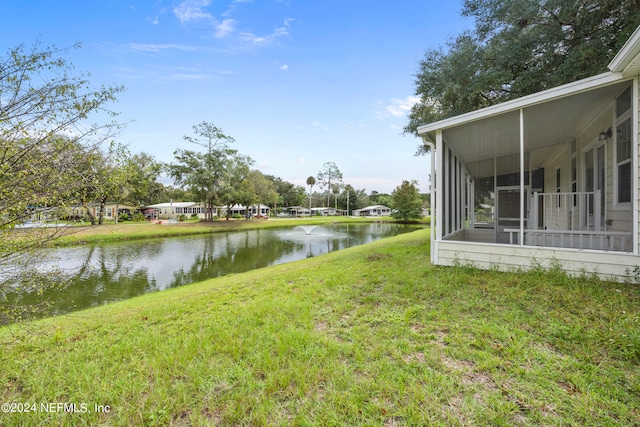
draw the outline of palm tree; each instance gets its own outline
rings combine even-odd
[[[309,185],[310,189],[309,194],[309,208],[311,211],[311,206],[312,202],[311,201],[312,187],[316,184],[316,180],[313,176],[309,176],[306,181],[306,184]]]

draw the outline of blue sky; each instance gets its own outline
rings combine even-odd
[[[133,120],[119,136],[118,141],[129,145],[132,152],[147,152],[164,162],[171,162],[175,148],[198,149],[182,140],[185,135],[193,136],[192,126],[204,121],[214,124],[236,140],[232,147],[253,158],[257,169],[302,186],[309,175],[316,176],[325,162],[335,162],[344,175],[344,182],[362,190],[389,193],[405,179],[418,181],[421,192],[427,192],[428,157],[413,157],[419,140],[401,133],[413,98],[415,74],[425,49],[443,46],[446,41],[473,25],[458,15],[463,1],[397,0],[158,0],[138,1],[116,0],[7,0],[0,2],[0,46],[3,56],[8,49],[22,43],[29,45],[38,39],[45,45],[65,47],[80,41],[82,48],[71,52],[70,59],[78,72],[89,72],[92,84],[124,85],[126,89],[111,108],[120,113],[119,121]]]

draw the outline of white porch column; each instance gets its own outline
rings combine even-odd
[[[467,218],[469,223],[468,228],[471,229],[475,229],[475,200],[474,196],[475,192],[475,181],[468,175],[468,185],[467,196],[468,200],[467,207]]]
[[[443,141],[442,130],[436,130],[436,152],[438,157],[437,162],[435,188],[436,186],[436,196],[437,200],[436,205],[436,240],[441,241],[443,237],[444,218],[443,211],[443,204],[444,200],[443,196],[442,185],[444,183],[443,170],[444,164]]]
[[[520,218],[519,245],[524,247],[524,226],[525,204],[526,193],[525,192],[525,180],[524,175],[525,171],[524,132],[524,113],[522,108],[519,110],[520,114]]]
[[[640,117],[639,111],[640,107],[639,81],[637,77],[633,79],[632,90],[632,163],[631,161],[632,169],[632,243],[632,248],[633,254],[638,255],[640,252],[639,243],[640,235],[639,213],[640,205],[640,187],[639,178],[640,156],[638,144],[640,143],[639,139],[640,127],[639,121]]]

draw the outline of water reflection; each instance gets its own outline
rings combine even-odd
[[[188,237],[180,237],[63,248],[42,252],[36,271],[44,275],[57,269],[65,273],[57,279],[59,283],[67,283],[63,291],[52,289],[41,294],[35,289],[16,290],[8,295],[9,301],[18,304],[32,304],[43,298],[52,302],[52,314],[59,314],[128,298],[146,293],[184,285],[227,274],[236,273],[315,256],[414,230],[417,228],[381,223],[377,224],[340,224],[314,227],[309,234],[300,227],[276,230],[256,230],[222,233]]]

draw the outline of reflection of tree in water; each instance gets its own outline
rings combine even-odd
[[[285,253],[290,253],[297,249],[301,249],[302,245],[294,242],[281,240],[273,237],[271,235],[265,236],[262,230],[233,234],[227,234],[224,239],[207,239],[202,253],[196,255],[191,266],[188,270],[182,269],[174,273],[174,279],[169,287],[175,287],[228,274],[243,272],[271,265]]]
[[[153,245],[147,246],[122,246],[115,254],[113,246],[86,246],[84,253],[74,251],[74,265],[54,271],[43,271],[31,270],[22,274],[22,281],[29,277],[38,277],[40,281],[51,283],[45,289],[24,287],[7,298],[13,303],[23,305],[36,304],[42,301],[48,301],[49,307],[46,314],[53,315],[96,306],[106,303],[129,298],[156,290],[155,280],[149,278],[145,268],[133,268],[129,261],[133,259],[151,258],[155,256]]]
[[[41,265],[34,265],[34,271],[50,282],[53,287],[42,292],[36,287],[16,287],[7,300],[19,306],[48,299],[52,305],[50,314],[58,314],[91,307],[171,287],[175,287],[231,273],[238,273],[346,248],[415,229],[383,224],[345,224],[328,227],[317,227],[310,236],[290,229],[280,230],[259,230],[210,235],[186,238],[171,238],[57,249],[41,253]],[[60,274],[54,274],[52,266],[60,266]],[[47,258],[50,253],[56,254],[54,258]]]

